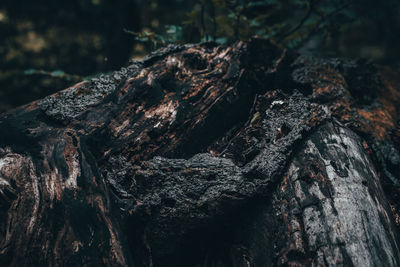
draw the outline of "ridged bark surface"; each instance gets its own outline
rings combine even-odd
[[[77,84],[65,90],[2,115],[0,119],[0,265],[10,266],[304,266],[398,266],[400,262],[398,228],[399,218],[400,140],[399,122],[400,106],[400,82],[397,71],[359,60],[321,59],[300,56],[255,38],[246,43],[240,42],[230,46],[219,46],[212,43],[168,47],[109,75]]]

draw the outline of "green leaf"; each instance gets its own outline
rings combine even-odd
[[[216,39],[215,42],[216,42],[223,45],[227,43],[227,38],[225,37],[220,37]]]
[[[24,74],[27,75],[32,75],[36,73],[38,71],[33,69],[32,69],[28,69],[24,71]]]
[[[61,77],[65,75],[65,72],[61,70],[56,70],[51,72],[51,76],[56,77]]]

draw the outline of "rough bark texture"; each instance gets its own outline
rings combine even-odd
[[[277,48],[263,40],[255,38],[246,43],[240,42],[230,46],[219,46],[213,43],[167,47],[110,75],[80,83],[65,90],[7,113],[0,118],[0,265],[6,266],[266,266],[398,266],[400,262],[399,216],[400,154],[400,79],[396,70],[376,66],[362,60],[322,59],[301,56]]]

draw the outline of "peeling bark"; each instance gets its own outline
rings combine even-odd
[[[362,61],[338,59],[318,59],[300,56],[278,48],[261,39],[255,38],[246,43],[240,42],[230,46],[219,46],[213,43],[167,47],[110,75],[77,84],[63,91],[17,109],[0,117],[0,266],[15,266],[315,266],[398,266],[400,261],[398,227],[400,144],[399,123],[400,83],[398,72]]]

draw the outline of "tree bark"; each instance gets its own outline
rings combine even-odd
[[[114,73],[77,84],[65,90],[7,113],[0,118],[0,266],[301,266],[396,266],[400,264],[399,236],[400,122],[400,79],[396,70],[377,66],[361,60],[321,59],[302,56],[277,48],[265,40],[254,38],[247,42],[239,42],[231,46],[219,46],[213,43],[167,47]]]

